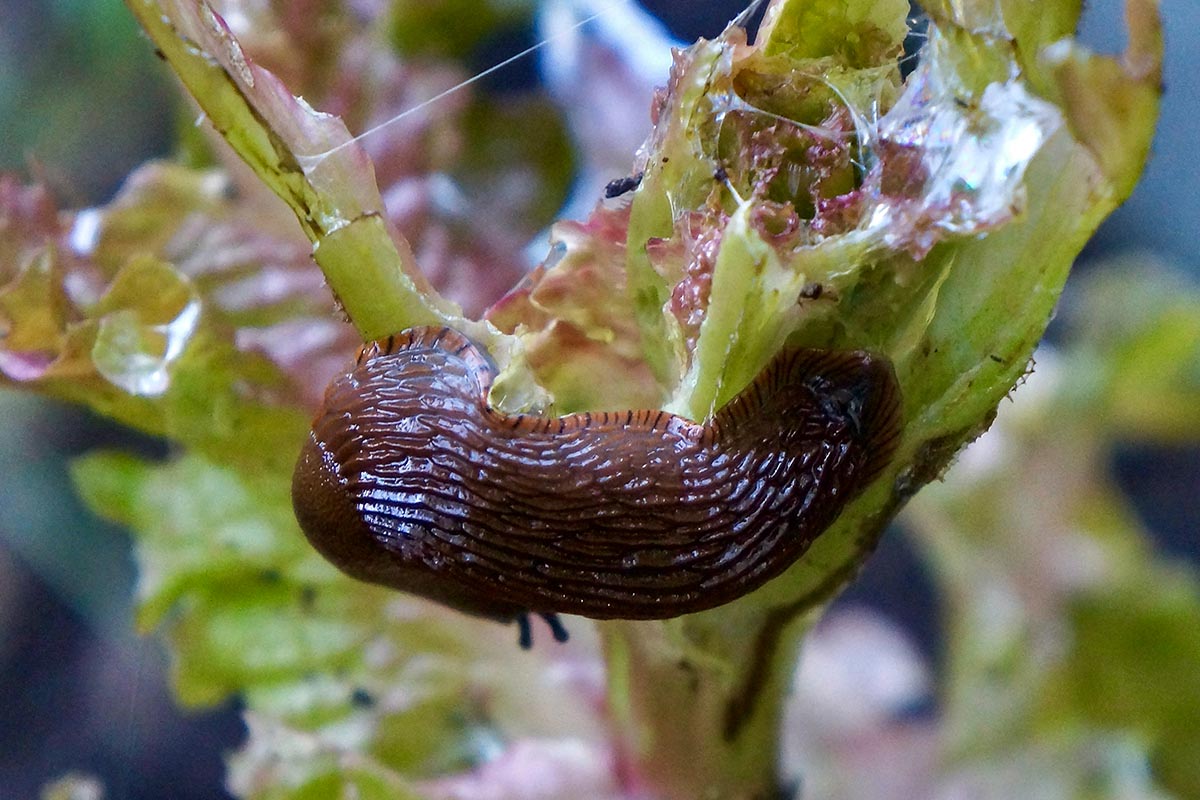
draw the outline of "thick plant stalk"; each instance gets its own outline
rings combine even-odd
[[[907,422],[900,452],[887,474],[849,508],[788,573],[753,595],[724,607],[663,626],[623,623],[603,625],[615,714],[650,781],[665,797],[767,798],[776,796],[779,718],[804,633],[824,605],[857,573],[895,511],[925,483],[940,476],[956,453],[989,425],[995,407],[1029,369],[1031,354],[1049,319],[1074,258],[1101,220],[1129,194],[1146,156],[1156,114],[1161,46],[1153,5],[1134,1],[1127,6],[1135,35],[1123,64],[1083,54],[1066,39],[1047,45],[1034,60],[1040,42],[1012,41],[1005,25],[1021,31],[1031,22],[1014,9],[1010,17],[989,20],[991,33],[966,33],[973,21],[931,7],[934,24],[924,55],[930,83],[941,81],[985,98],[1000,87],[1043,86],[1063,106],[1038,110],[1046,139],[1030,158],[1019,189],[1020,211],[992,225],[984,238],[941,243],[911,263],[901,253],[873,254],[855,265],[888,271],[896,285],[884,279],[838,309],[840,325],[855,331],[843,341],[861,345],[864,337],[894,358],[904,396]],[[1008,79],[991,81],[947,63],[968,54],[1008,64]],[[797,4],[774,4],[767,15],[778,33]],[[807,330],[802,323],[797,336],[814,335],[829,336],[819,325]],[[1007,110],[1037,106],[1032,92]],[[1096,113],[1094,129],[1079,115],[1084,106]],[[967,136],[954,147],[979,145]],[[923,79],[920,67],[908,83]],[[1083,74],[1097,81],[1084,88]]]

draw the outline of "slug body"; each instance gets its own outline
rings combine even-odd
[[[891,458],[900,427],[899,393],[889,361],[869,353],[797,349],[782,352],[751,385],[702,425],[661,411],[582,413],[558,417],[503,414],[487,405],[495,368],[481,348],[451,329],[417,328],[364,347],[354,370],[332,381],[294,474],[293,498],[298,521],[311,543],[339,568],[355,577],[425,596],[465,612],[521,624],[523,644],[528,642],[528,612],[546,617],[558,638],[566,637],[554,614],[569,613],[595,618],[668,618],[724,604],[756,588],[791,565]]]

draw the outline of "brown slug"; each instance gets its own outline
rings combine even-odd
[[[594,618],[659,619],[712,608],[748,593],[790,566],[891,459],[900,428],[899,390],[888,360],[865,352],[790,349],[778,355],[754,382],[703,424],[657,410],[579,413],[558,417],[503,413],[488,406],[488,392],[497,370],[482,349],[452,329],[416,328],[363,347],[354,370],[332,381],[295,470],[292,491],[297,520],[313,547],[350,576],[424,596],[465,612],[520,625],[522,647],[530,645],[529,613],[542,616],[560,642],[567,637],[555,614],[568,613]]]

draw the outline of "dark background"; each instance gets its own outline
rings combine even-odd
[[[237,747],[244,732],[235,706],[199,714],[178,711],[165,684],[165,658],[156,640],[137,638],[131,629],[134,570],[125,533],[89,515],[71,493],[65,466],[73,456],[97,446],[132,446],[154,453],[161,445],[138,439],[78,410],[8,392],[0,392],[0,693],[0,799],[36,797],[40,786],[70,770],[98,775],[114,800],[224,797],[222,753]],[[0,170],[32,172],[55,186],[65,207],[104,202],[132,166],[169,148],[172,87],[118,0],[0,0]],[[1200,249],[1196,241],[1200,214],[1193,127],[1200,99],[1197,33],[1200,29],[1200,5],[1191,0],[1162,0],[1168,35],[1167,98],[1153,158],[1138,190],[1101,230],[1080,260],[1079,270],[1095,269],[1117,253],[1149,252],[1171,266],[1200,278]],[[1197,520],[1193,505],[1200,492],[1200,454],[1189,450],[1129,449],[1116,456],[1114,470],[1167,551],[1195,557]],[[901,531],[888,536],[861,580],[838,602],[870,604],[905,625],[930,657],[936,659],[936,606],[930,585]],[[684,40],[717,33],[742,5],[722,0],[648,0],[644,4]],[[1124,46],[1120,3],[1094,0],[1085,15],[1081,38],[1099,51],[1116,52]],[[531,30],[492,40],[476,57],[481,69],[535,42]],[[535,62],[529,58],[498,79],[511,85],[537,80]]]

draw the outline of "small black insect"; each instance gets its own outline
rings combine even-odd
[[[643,178],[643,173],[638,173],[635,175],[616,179],[611,181],[606,185],[604,195],[606,199],[613,199],[633,191],[638,188]]]

